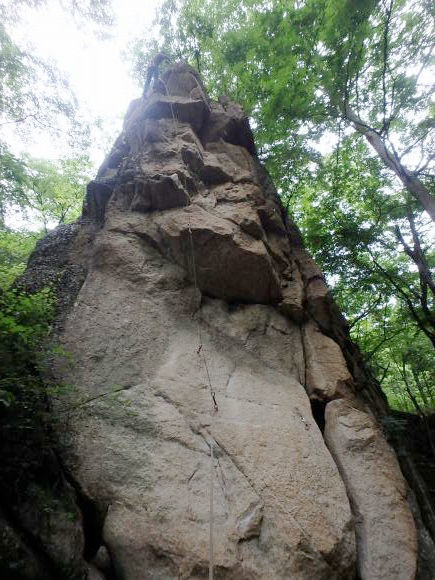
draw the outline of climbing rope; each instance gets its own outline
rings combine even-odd
[[[209,580],[213,580],[214,574],[214,457],[213,440],[211,436],[208,444],[210,448],[210,469],[209,492]],[[216,398],[216,393],[213,387],[205,350],[203,347],[202,332],[202,319],[200,307],[197,314],[197,320],[198,342],[196,352],[203,365],[210,394],[213,406],[212,415],[212,423],[213,421],[213,415],[219,410]],[[198,283],[197,268],[194,247],[194,242],[190,218],[190,214],[188,211],[188,231],[192,274],[195,292],[196,297],[199,291]],[[171,101],[170,106],[173,124],[174,137],[175,138],[178,119]],[[186,194],[186,208],[191,204],[191,197],[187,191],[187,187],[184,183]],[[192,75],[201,91],[205,101],[207,101],[197,79]],[[170,96],[166,83],[162,80],[167,96]]]
[[[206,372],[207,382],[212,400],[213,404],[213,411],[218,412],[218,407],[216,399],[216,393],[213,388],[208,364],[204,349],[203,350],[202,331],[202,322],[201,313],[199,312],[197,316],[198,342],[197,353],[203,364]],[[197,280],[197,271],[196,264],[192,231],[191,229],[190,216],[188,218],[188,229],[190,246],[192,270],[195,292],[196,296],[199,291]]]
[[[213,580],[214,562],[214,463],[213,440],[211,437],[209,443],[210,451],[210,482],[209,497],[210,501],[209,514],[209,580]],[[203,363],[206,373],[210,393],[213,405],[213,413],[218,412],[218,407],[216,399],[216,394],[213,388],[206,356],[203,348],[202,333],[202,325],[201,312],[199,311],[197,316],[198,326],[198,344],[197,353]],[[194,250],[193,238],[189,216],[188,226],[191,254],[193,279],[194,279],[195,296],[198,292],[196,264]]]
[[[214,462],[213,441],[210,441],[210,491],[209,495],[210,499],[210,505],[209,512],[210,510],[209,525],[209,580],[213,580],[214,562],[214,546],[213,539],[214,507]]]

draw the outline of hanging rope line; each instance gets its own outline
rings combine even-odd
[[[210,489],[209,493],[210,501],[210,505],[209,512],[210,510],[209,525],[209,580],[213,580],[214,562],[214,545],[213,541],[214,523],[214,462],[213,442],[211,439],[210,444]]]
[[[209,514],[209,580],[213,580],[214,562],[214,464],[213,441],[211,437],[209,443],[210,451],[210,482],[209,497],[210,501]],[[207,378],[208,385],[213,404],[212,420],[213,422],[213,413],[218,412],[218,405],[216,399],[216,394],[213,388],[209,369],[205,352],[203,348],[202,333],[202,319],[200,309],[197,315],[198,341],[197,353],[204,366]],[[197,274],[193,238],[189,216],[188,227],[191,255],[192,269],[195,291],[195,296],[198,293]]]
[[[207,442],[210,448],[210,470],[209,493],[209,580],[213,580],[214,576],[214,457],[213,440],[211,436],[209,441]],[[196,352],[205,370],[206,379],[213,406],[211,415],[213,424],[213,416],[219,410],[216,398],[216,393],[213,387],[208,363],[205,351],[203,347],[202,330],[202,320],[201,309],[199,308],[197,314],[197,320],[198,342]],[[190,212],[188,212],[188,232],[190,252],[191,269],[196,297],[199,293],[197,266],[195,256],[193,236],[190,217]],[[176,136],[178,119],[171,101],[170,106],[173,124],[174,137]],[[186,194],[186,208],[191,204],[191,199],[185,182],[184,187]],[[207,102],[203,91],[194,75],[192,75],[203,96],[205,102]],[[168,97],[170,96],[166,83],[161,79]]]

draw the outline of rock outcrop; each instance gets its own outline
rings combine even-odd
[[[356,348],[350,341],[346,325],[331,298],[321,272],[304,248],[298,229],[288,220],[271,181],[258,160],[248,122],[240,107],[226,99],[210,102],[195,71],[183,63],[171,67],[147,98],[133,101],[126,116],[123,132],[88,190],[82,220],[68,243],[68,272],[77,272],[83,284],[77,294],[73,280],[70,285],[76,301],[59,325],[59,340],[68,357],[53,364],[56,378],[73,386],[70,399],[53,400],[54,412],[60,416],[68,409],[61,456],[69,479],[93,509],[84,514],[89,577],[133,579],[206,578],[209,565],[209,530],[212,523],[214,572],[217,578],[250,579],[413,579],[417,569],[417,533],[407,498],[407,488],[394,454],[385,440],[377,419],[387,411],[382,393],[367,374]],[[71,303],[67,287],[60,290],[63,305]],[[45,261],[37,251],[32,263]]]

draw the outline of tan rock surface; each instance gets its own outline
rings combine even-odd
[[[65,346],[81,364],[69,376],[88,396],[126,386],[116,405],[105,399],[95,401],[76,425],[74,471],[90,496],[99,498],[110,506],[104,528],[104,539],[125,578],[141,578],[139,571],[161,563],[152,578],[176,569],[186,578],[195,577],[194,568],[207,569],[209,510],[209,441],[215,441],[215,565],[238,577],[284,578],[293,575],[302,578],[350,575],[355,551],[352,518],[343,484],[311,414],[309,401],[301,384],[287,372],[287,368],[298,374],[299,357],[280,372],[257,359],[252,335],[267,323],[269,333],[294,333],[295,343],[300,331],[279,315],[268,312],[269,307],[247,306],[232,315],[222,309],[219,317],[213,314],[219,306],[210,298],[204,312],[203,347],[220,411],[213,415],[206,373],[198,355],[197,321],[191,319],[195,307],[193,294],[183,291],[184,297],[177,305],[178,270],[166,278],[167,290],[161,287],[156,255],[148,253],[146,270],[142,274],[140,287],[132,293],[131,282],[105,270],[113,267],[102,263],[103,272],[93,274],[81,291],[74,316],[70,318]],[[285,341],[279,358],[285,359]],[[276,339],[268,352],[281,343]],[[154,555],[168,554],[162,561]],[[209,315],[213,326],[207,331]]]
[[[358,544],[358,565],[361,578],[373,580],[381,578],[406,579],[415,577],[416,569],[417,540],[415,526],[406,497],[407,491],[397,460],[372,417],[343,400],[329,402],[326,408],[325,440],[338,466],[351,499],[355,519]]]
[[[164,75],[167,94],[152,93],[148,101],[135,100],[128,112],[124,131],[87,195],[82,226],[89,234],[85,252],[88,274],[59,338],[72,362],[58,361],[55,374],[70,384],[80,402],[65,431],[63,459],[82,492],[105,514],[101,540],[107,547],[117,576],[127,580],[207,578],[209,561],[210,471],[213,475],[214,566],[217,579],[346,579],[356,575],[355,516],[358,522],[359,570],[362,578],[413,578],[416,558],[412,517],[402,495],[404,483],[390,450],[372,419],[366,431],[376,435],[355,454],[351,444],[356,423],[346,427],[344,415],[336,414],[345,401],[327,403],[327,446],[312,413],[309,397],[327,402],[340,396],[357,405],[363,418],[367,405],[344,347],[350,342],[320,272],[304,249],[297,228],[288,222],[269,177],[256,159],[252,136],[241,108],[224,99],[218,104],[209,102],[192,68],[178,64]],[[380,409],[385,403],[375,387],[371,396]],[[386,524],[373,517],[378,506]],[[367,521],[368,539],[359,524]],[[215,453],[211,467],[210,445]],[[357,473],[363,483],[353,483]],[[392,468],[391,480],[384,470]]]
[[[347,367],[345,359],[338,344],[331,338],[323,334],[315,322],[311,320],[302,326],[303,341],[306,360],[306,388],[309,395],[313,398],[318,398],[322,400],[330,400],[346,394],[352,399],[352,395],[349,386],[352,382],[352,377]]]

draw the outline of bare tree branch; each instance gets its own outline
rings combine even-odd
[[[386,146],[379,133],[373,128],[364,123],[347,102],[344,102],[343,113],[346,119],[353,125],[355,129],[365,137],[382,159],[387,167],[393,171],[413,197],[418,201],[427,212],[433,221],[435,221],[435,198],[423,183],[403,165],[395,152],[390,152]]]

